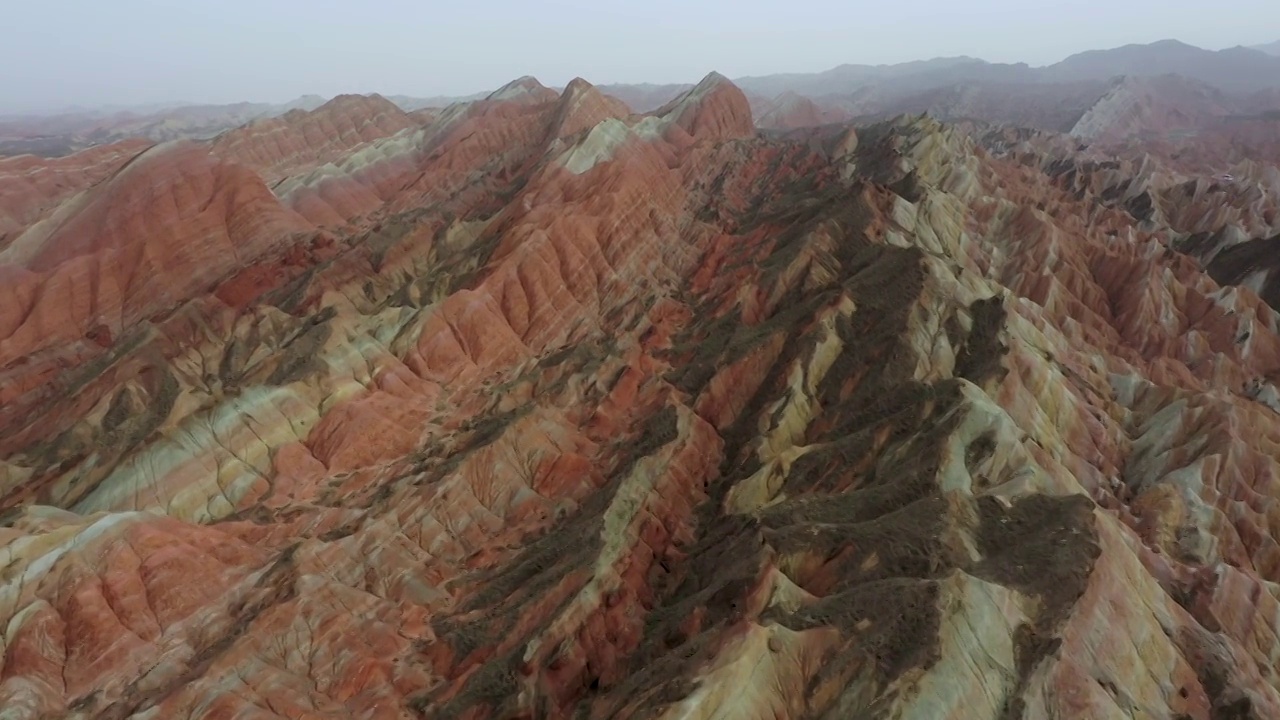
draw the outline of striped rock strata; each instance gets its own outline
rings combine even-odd
[[[483,100],[387,125],[374,113],[343,125],[379,135],[309,137],[304,116],[272,120],[258,152],[248,140],[155,147],[64,198],[0,247],[11,311],[0,315],[0,548],[0,718],[846,718],[1264,718],[1280,716],[1279,510],[1280,395],[1265,381],[1280,371],[1280,318],[1248,282],[1224,286],[1174,246],[1178,230],[1068,181],[1045,149],[1028,140],[1019,152],[923,118],[757,136],[744,94],[715,74],[653,114],[635,115],[580,80],[558,95],[525,78]]]

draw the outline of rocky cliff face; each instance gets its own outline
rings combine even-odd
[[[1219,195],[1157,158],[1101,158],[1059,136],[948,127],[923,118],[757,136],[745,95],[715,74],[654,113],[637,117],[581,80],[557,94],[525,78],[483,99],[416,118],[353,108],[340,133],[309,140],[321,118],[296,115],[242,129],[243,138],[152,148],[127,160],[73,156],[68,185],[36,185],[44,200],[13,209],[0,260],[6,293],[0,343],[0,620],[3,624],[0,718],[80,718],[1032,718],[1053,717],[1266,718],[1279,716],[1277,564],[1280,320],[1249,276],[1214,269],[1224,255],[1188,249],[1202,235],[1247,239],[1276,223],[1274,171],[1256,168]]]

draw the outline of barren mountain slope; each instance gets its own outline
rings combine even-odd
[[[1,273],[37,278],[19,316],[3,325],[0,429],[1,718],[813,718],[1280,717],[1277,471],[1280,319],[1249,285],[1222,286],[1175,246],[1197,232],[1275,226],[1273,170],[1254,169],[1214,219],[1177,216],[1177,170],[1091,154],[1068,138],[1010,131],[964,132],[924,118],[756,135],[746,96],[715,74],[649,116],[636,116],[580,80],[558,95],[529,79],[338,152],[331,136],[240,160],[282,176],[270,186],[215,146],[155,147],[51,211],[3,249]],[[39,289],[73,263],[86,269],[64,296]],[[78,337],[110,306],[110,333]],[[131,191],[136,177],[172,191]]]

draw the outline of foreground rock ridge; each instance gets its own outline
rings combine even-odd
[[[683,718],[1280,718],[1280,465],[1280,281],[1275,274],[1280,174],[1272,159],[1224,140],[1213,150],[1236,164],[1228,178],[1206,179],[1196,157],[1150,151],[1108,156],[1072,137],[906,117],[853,129],[797,102],[758,132],[745,94],[715,73],[651,114],[639,115],[580,79],[558,93],[524,77],[480,100],[408,115],[383,98],[350,96],[241,127],[208,142],[120,143],[49,161],[0,159],[0,719],[89,718]]]

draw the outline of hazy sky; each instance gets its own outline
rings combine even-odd
[[[372,0],[340,2],[333,0],[4,0],[5,39],[0,45],[0,111],[24,111],[64,106],[169,102],[285,101],[307,93],[374,92],[417,95],[466,94],[495,87],[519,75],[532,74],[551,86],[580,75],[595,83],[695,81],[712,68],[730,76],[823,70],[844,63],[889,63],[951,55],[970,55],[992,61],[1048,64],[1077,51],[1173,38],[1212,49],[1280,40],[1280,0],[1074,0],[1070,2],[1021,0],[647,0],[643,2],[559,0]]]

